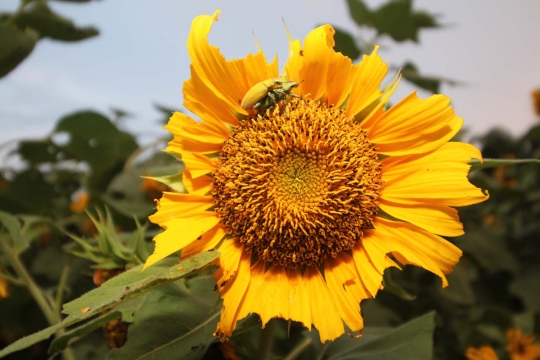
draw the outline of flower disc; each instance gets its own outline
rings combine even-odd
[[[342,110],[330,107],[317,101],[293,99],[286,104],[265,115],[243,121],[225,141],[221,152],[219,165],[213,174],[212,191],[215,209],[226,229],[250,251],[269,263],[292,268],[320,264],[329,256],[335,257],[341,252],[351,249],[361,238],[363,230],[372,228],[373,218],[377,214],[379,196],[382,188],[381,165],[374,147],[367,138],[367,132]]]

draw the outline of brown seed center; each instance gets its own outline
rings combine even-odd
[[[378,209],[378,200],[382,186],[381,165],[374,148],[367,138],[367,133],[340,109],[329,107],[316,101],[292,99],[280,109],[276,109],[264,117],[260,116],[243,121],[225,142],[220,157],[219,167],[214,171],[212,191],[216,211],[227,230],[250,251],[267,262],[293,268],[309,265],[318,265],[329,256],[335,257],[339,252],[351,249],[361,238],[363,230],[372,228],[372,220]]]

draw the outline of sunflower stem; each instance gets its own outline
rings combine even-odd
[[[266,325],[263,329],[258,348],[258,354],[257,358],[263,360],[267,360],[269,357],[274,334],[277,323],[277,319],[271,319]]]
[[[71,269],[72,259],[73,258],[69,257],[63,269],[58,285],[54,303],[55,307],[55,313],[58,317],[58,321],[61,321],[61,315],[60,317],[61,308],[63,301],[63,297],[69,274]]]
[[[12,249],[5,245],[3,241],[0,241],[0,247],[17,276],[23,285],[27,288],[50,325],[56,324],[57,319],[50,304],[23,264],[16,253]]]
[[[49,324],[54,325],[62,320],[60,313],[56,313],[52,303],[45,296],[15,252],[0,239],[0,249],[7,259],[16,274],[21,285],[26,287],[36,302]],[[66,348],[61,352],[65,360],[75,360],[75,356],[70,348]],[[59,336],[65,332],[60,330],[55,333]]]
[[[1,268],[0,270],[0,279],[2,278],[7,280],[7,281],[17,285],[24,285],[24,283],[21,279],[17,278],[5,273],[1,272],[2,270]]]
[[[329,346],[331,342],[327,341],[323,346],[319,354],[319,355],[316,360],[322,360],[325,354],[327,349]]]
[[[284,359],[285,360],[294,360],[300,356],[306,348],[310,346],[313,342],[311,338],[306,338],[296,346]]]

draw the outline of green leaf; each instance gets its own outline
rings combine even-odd
[[[347,0],[348,5],[350,14],[352,18],[353,18],[357,25],[362,26],[367,25],[372,27],[372,14],[366,4],[361,0]]]
[[[452,273],[446,275],[448,281],[451,285],[445,288],[439,288],[438,290],[442,296],[459,305],[470,306],[474,305],[475,301],[475,296],[473,288],[471,284],[471,275],[467,271],[466,267],[461,264],[463,263],[458,263],[453,269]]]
[[[440,85],[443,81],[454,86],[455,82],[450,80],[445,79],[436,77],[422,76],[414,65],[410,63],[406,63],[402,68],[401,72],[404,78],[410,82],[417,85],[421,88],[431,91],[433,93],[439,93]]]
[[[405,300],[410,301],[416,299],[417,296],[408,292],[402,287],[393,280],[391,274],[394,268],[390,268],[384,272],[383,277],[384,291],[387,291]]]
[[[65,2],[82,3],[94,1],[95,0],[53,0],[56,1]]]
[[[6,185],[6,190],[2,195],[3,198],[9,199],[9,202],[4,199],[0,199],[0,208],[5,209],[5,203],[12,205],[13,207],[6,209],[11,212],[37,214],[50,214],[51,210],[50,204],[54,201],[56,194],[53,185],[47,182],[44,178],[43,174],[35,169],[27,169],[15,174],[15,177]]]
[[[11,239],[10,246],[16,254],[20,254],[29,247],[29,242],[25,237],[21,235],[21,230],[20,225],[17,219],[6,212],[0,211],[0,222],[6,229]]]
[[[187,192],[183,184],[183,181],[182,172],[176,174],[164,176],[159,177],[159,176],[154,177],[150,176],[142,176],[142,178],[149,179],[153,180],[166,185],[168,186],[175,191],[179,192],[180,193],[187,193]]]
[[[463,235],[452,240],[465,254],[469,255],[483,268],[489,272],[493,273],[501,270],[505,270],[514,273],[518,272],[520,265],[516,260],[515,256],[509,250],[504,240],[494,230],[490,229],[481,228],[468,231]]]
[[[154,212],[155,204],[148,199],[141,188],[143,181],[140,177],[148,172],[144,169],[135,167],[123,171],[115,176],[111,181],[107,188],[106,193],[102,196],[102,200],[117,211],[129,217],[135,216],[140,219],[145,218]],[[178,171],[178,166],[176,166],[174,171]]]
[[[211,343],[218,339],[212,335],[219,320],[220,308],[211,310],[218,294],[213,292],[215,280],[202,277],[184,281],[184,284],[172,284],[148,294],[144,302],[134,316],[134,323],[129,327],[126,345],[121,348],[112,350],[107,358],[111,360],[122,359],[180,359],[193,360],[202,358]]]
[[[18,152],[22,157],[24,159],[35,165],[48,162],[56,162],[58,150],[56,146],[49,140],[43,141],[21,141],[18,145]]]
[[[121,170],[126,160],[138,147],[132,135],[120,131],[109,119],[98,113],[90,111],[84,111],[72,114],[62,118],[55,129],[55,133],[66,133],[70,136],[68,143],[59,147],[67,158],[88,162],[92,168],[92,174],[88,184],[90,191],[104,192],[112,178]]]
[[[432,15],[426,12],[420,11],[413,14],[412,17],[417,26],[423,28],[437,28],[441,26],[437,23],[435,16]]]
[[[414,359],[418,360],[427,359],[432,359],[433,339],[433,333],[435,326],[435,313],[431,312],[393,329],[383,328],[365,328],[362,338],[356,339],[349,337],[351,336],[344,335],[329,344],[325,353],[325,358],[334,360],[357,359],[389,360]]]
[[[142,265],[133,268],[109,280],[99,287],[83,295],[82,297],[64,305],[63,313],[71,315],[78,315],[82,309],[88,309],[86,318],[98,312],[104,311],[116,304],[147,292],[154,288],[158,287],[177,280],[185,276],[191,272],[200,268],[219,257],[219,252],[211,251],[202,253],[171,266],[171,264],[177,261],[169,259],[151,267],[141,273]]]
[[[361,49],[359,49],[357,45],[353,36],[349,33],[334,26],[336,32],[334,36],[335,44],[334,50],[343,54],[347,56],[353,60],[357,59],[361,54]]]
[[[66,348],[90,333],[100,328],[105,324],[113,320],[117,319],[121,317],[121,312],[117,311],[113,311],[101,315],[96,318],[91,320],[76,328],[63,334],[52,342],[49,349],[49,354],[53,354],[58,352]]]
[[[16,26],[6,23],[0,23],[0,78],[6,75],[20,64],[32,51],[39,37],[37,32],[30,28],[27,28],[23,30],[18,29]]]
[[[399,42],[409,40],[418,41],[418,31],[422,28],[430,28],[439,27],[435,17],[425,12],[412,12],[412,0],[394,0],[388,2],[373,12],[372,16],[374,25],[379,34],[387,34],[395,40]]]
[[[526,334],[531,334],[535,333],[535,317],[533,313],[532,312],[530,313],[524,313],[517,315],[514,316],[513,319],[515,326],[516,327],[520,329]]]
[[[63,313],[69,314],[62,322],[29,336],[16,341],[0,351],[0,357],[4,356],[23,349],[48,338],[58,330],[90,318],[122,303],[147,293],[151,290],[178,280],[201,268],[220,256],[219,252],[211,251],[199,254],[178,264],[175,259],[168,259],[164,260],[141,273],[142,265],[133,268],[109,280],[99,287],[85,294],[79,298],[64,305]]]
[[[65,320],[57,324],[47,328],[43,330],[18,340],[1,350],[0,351],[0,358],[4,357],[14,352],[22,350],[31,346],[39,342],[47,339],[57,331],[73,323],[71,319],[67,322],[67,317]]]
[[[522,299],[525,304],[526,311],[531,312],[540,312],[540,287],[538,284],[540,277],[540,266],[536,266],[523,272],[514,281],[510,286],[512,292],[519,295]]]
[[[178,111],[179,110],[175,110],[171,107],[165,106],[158,104],[154,104],[154,108],[162,115],[162,118],[158,122],[164,125],[167,124],[169,120],[174,112]]]
[[[411,0],[395,0],[387,3],[375,11],[374,16],[374,21],[375,27],[380,34],[388,34],[395,40],[399,42],[410,39],[416,42],[417,38],[418,28],[411,16],[412,4]]]
[[[483,159],[483,162],[481,162],[477,159],[474,159],[469,163],[471,166],[470,172],[476,171],[478,170],[497,167],[502,166],[508,166],[522,164],[529,164],[533,163],[540,164],[540,159]]]
[[[56,40],[67,41],[77,41],[98,35],[98,30],[92,27],[76,27],[72,21],[53,12],[44,1],[37,1],[28,5],[22,13],[19,13],[13,18],[17,25],[22,28],[29,27],[35,29],[43,37],[48,37]]]

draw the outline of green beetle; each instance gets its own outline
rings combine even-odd
[[[284,100],[289,94],[289,96],[299,97],[298,95],[291,93],[292,89],[299,86],[299,83],[293,81],[289,81],[285,75],[278,78],[267,79],[256,84],[248,90],[241,102],[241,107],[246,110],[254,109],[261,113],[275,106],[280,101]]]

